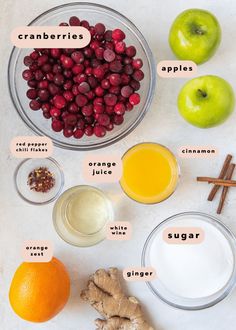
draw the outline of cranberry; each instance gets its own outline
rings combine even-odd
[[[61,50],[56,48],[52,48],[50,51],[51,56],[54,58],[60,58],[61,52]]]
[[[114,107],[112,106],[106,106],[105,108],[105,112],[110,115],[112,115],[114,112]]]
[[[122,71],[122,65],[120,61],[116,60],[115,60],[111,62],[109,66],[109,69],[113,72],[114,72],[118,73]]]
[[[102,125],[98,125],[94,127],[94,134],[98,137],[104,137],[106,135],[106,131],[105,127],[101,126]]]
[[[140,95],[137,93],[133,93],[129,98],[129,103],[130,101],[131,105],[136,105],[140,103]]]
[[[46,55],[41,55],[37,60],[38,67],[39,66],[41,66],[48,62],[48,56]]]
[[[97,121],[100,125],[105,126],[109,125],[110,123],[110,117],[106,114],[99,114]]]
[[[64,84],[63,86],[64,90],[71,90],[73,85],[73,82],[71,80],[67,80]]]
[[[92,89],[93,88],[97,88],[95,87],[99,84],[98,83],[97,79],[93,76],[89,77],[88,78],[88,82]]]
[[[95,50],[100,47],[101,43],[97,40],[93,40],[92,42],[91,40],[90,47],[91,48],[94,50]]]
[[[114,127],[113,123],[111,122],[110,121],[109,125],[106,126],[106,130],[108,131],[112,131]]]
[[[48,112],[43,112],[43,115],[46,119],[50,119],[51,118],[51,114]]]
[[[27,69],[23,71],[22,76],[24,80],[28,81],[34,78],[33,72],[30,70]]]
[[[112,38],[117,41],[122,41],[126,37],[124,32],[123,31],[119,29],[116,29],[112,31]]]
[[[104,35],[104,39],[107,41],[111,41],[112,39],[112,31],[111,30],[107,30]]]
[[[104,94],[104,90],[101,86],[97,86],[99,87],[96,87],[95,92],[95,94],[99,97],[103,96]]]
[[[82,129],[77,128],[74,132],[73,134],[74,138],[78,139],[82,138],[84,134],[84,130]]]
[[[39,99],[42,101],[46,101],[48,100],[50,95],[48,90],[46,89],[39,89],[38,94]]]
[[[64,97],[60,95],[55,95],[53,99],[53,102],[54,106],[60,109],[64,108],[66,104],[66,101]]]
[[[107,48],[107,50],[106,48],[103,54],[103,58],[104,56],[105,61],[110,62],[114,61],[116,56],[113,50]]]
[[[121,95],[126,98],[130,98],[128,97],[133,93],[133,89],[128,85],[124,86],[121,88]]]
[[[80,23],[80,25],[88,29],[89,29],[89,25],[88,21],[84,20],[83,19]]]
[[[33,60],[37,60],[39,56],[39,53],[37,51],[33,51],[30,55],[30,56]]]
[[[78,17],[76,16],[72,16],[71,18],[70,16],[69,23],[71,26],[79,26],[80,25],[80,21]]]
[[[106,104],[106,105],[110,106],[114,106],[116,104],[117,100],[117,96],[113,94],[109,93],[104,96],[104,101]]]
[[[52,109],[51,107],[50,114],[53,118],[59,118],[61,115],[61,110],[55,107],[53,107]]]
[[[71,103],[68,107],[68,111],[71,113],[78,113],[79,111],[78,105],[75,103]]]
[[[88,101],[87,97],[81,94],[78,94],[76,97],[75,101],[78,106],[81,107],[85,106],[86,105]]]
[[[127,47],[125,52],[128,57],[134,57],[136,54],[136,48],[134,46],[131,46]]]
[[[114,73],[115,74],[111,74],[109,78],[110,84],[114,86],[117,86],[121,84],[121,78],[120,74]]]
[[[140,85],[139,81],[133,80],[131,80],[130,85],[135,91],[139,90],[140,89]]]
[[[63,135],[67,138],[68,138],[72,136],[73,136],[73,129],[71,128],[64,128],[63,131]]]
[[[99,66],[93,69],[93,73],[96,78],[101,79],[103,78],[105,73],[103,67],[101,66]]]
[[[98,47],[95,51],[95,56],[96,54],[97,59],[102,60],[103,60],[104,56],[104,49],[102,47]]]
[[[66,100],[70,102],[71,100],[72,102],[74,98],[74,94],[70,91],[65,91],[63,94],[63,96]]]
[[[42,104],[41,108],[43,112],[49,112],[51,108],[50,104],[49,103],[46,103]]]
[[[87,76],[91,76],[93,72],[93,68],[92,67],[88,67],[85,69],[85,73]]]
[[[114,107],[114,112],[118,115],[122,115],[124,114],[126,109],[123,103],[117,103]]]
[[[72,60],[76,63],[79,64],[84,62],[84,53],[83,55],[82,51],[74,51],[71,55]]]
[[[29,65],[33,64],[33,59],[29,56],[25,56],[23,61],[25,66],[31,66]]]
[[[115,53],[122,54],[125,52],[126,48],[126,44],[122,41],[118,42],[117,42],[115,46],[115,50],[117,52]]]
[[[51,64],[47,63],[43,65],[41,69],[42,69],[42,71],[46,73],[51,72],[52,68]]]
[[[143,64],[143,61],[140,59],[135,59],[132,61],[132,65],[135,69],[139,69],[142,68]]]
[[[28,82],[27,80],[27,85],[32,88],[33,88],[37,87],[38,83],[36,80],[29,80]]]
[[[126,111],[130,111],[133,110],[134,106],[129,102],[127,102],[126,105]]]
[[[97,23],[95,26],[95,32],[99,35],[103,35],[105,31],[105,27],[104,24],[100,23]]]
[[[116,125],[121,125],[123,123],[124,119],[123,115],[115,115],[113,119],[113,123]]]
[[[36,70],[35,73],[35,79],[38,80],[38,81],[43,79],[44,75],[42,71],[40,70]]]
[[[121,75],[121,84],[124,85],[128,85],[129,84],[131,79],[130,76],[124,73]]]
[[[135,70],[132,76],[134,80],[135,79],[136,81],[140,81],[144,78],[144,74],[142,70]]]
[[[86,47],[84,50],[84,54],[86,58],[91,58],[93,55],[93,49],[89,47]]]
[[[54,83],[58,86],[60,86],[64,84],[64,80],[65,80],[63,75],[60,73],[56,73],[58,74],[55,74],[53,79]]]
[[[37,87],[41,89],[48,89],[49,83],[47,80],[42,80],[38,82]]]
[[[65,22],[63,22],[58,25],[60,26],[69,26],[69,24]]]
[[[31,100],[29,104],[30,108],[35,111],[40,109],[41,107],[41,103],[37,100]]]
[[[112,86],[109,88],[109,92],[112,94],[114,94],[118,96],[120,94],[120,90],[121,90],[119,86]]]
[[[125,74],[130,75],[134,72],[132,65],[128,64],[124,66],[124,70]]]
[[[64,55],[61,55],[60,58],[61,62],[63,67],[68,69],[72,68],[74,64],[73,60],[69,57]]]
[[[91,116],[93,113],[93,106],[94,105],[91,104],[83,106],[81,111],[84,116]]]
[[[37,90],[35,89],[29,89],[26,94],[28,98],[34,100],[32,99],[36,99],[38,95],[37,94]]]
[[[54,76],[53,73],[50,72],[46,74],[46,79],[50,81],[53,81]]]
[[[81,118],[79,119],[78,120],[76,126],[76,127],[80,129],[84,129],[85,125],[85,120]]]
[[[93,91],[89,91],[89,92],[85,94],[86,96],[89,100],[93,100],[95,96],[95,93]]]
[[[102,114],[104,111],[104,105],[99,103],[97,104],[95,104],[93,109],[95,114]]]
[[[109,89],[110,87],[110,83],[108,79],[103,79],[101,82],[101,87],[104,89]]]
[[[59,87],[57,86],[53,83],[49,83],[48,89],[51,95],[55,95],[59,93]]]
[[[86,134],[84,135],[91,136],[93,135],[93,127],[89,125],[85,128],[84,133]]]
[[[72,127],[72,126],[74,127],[77,123],[77,115],[75,114],[68,114],[68,115],[64,117],[64,122],[67,128],[68,127]]]
[[[85,119],[86,124],[92,125],[94,122],[94,117],[92,116],[87,116],[83,119]]]
[[[51,126],[52,128],[55,132],[59,132],[62,131],[62,130],[64,126],[63,122],[60,120],[54,119],[52,122]]]
[[[81,82],[78,87],[78,91],[83,94],[84,94],[90,91],[90,85],[86,82]]]
[[[63,71],[63,75],[66,77],[64,78],[71,78],[72,76],[72,71],[68,69],[66,69]]]

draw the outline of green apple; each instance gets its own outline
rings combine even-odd
[[[221,39],[221,29],[219,24],[215,16],[209,12],[205,10],[199,9],[190,9],[181,13],[175,20],[170,30],[169,35],[169,43],[172,50],[178,59],[185,60],[189,60],[194,61],[197,65],[205,62],[214,55],[220,43]]]
[[[233,111],[234,107],[235,99],[233,90],[230,84],[225,80],[217,76],[209,75],[195,78],[187,82],[182,88],[178,97],[178,106],[180,114],[182,115],[184,119],[193,125],[202,128],[207,128],[219,125],[225,121]]]

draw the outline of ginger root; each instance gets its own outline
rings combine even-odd
[[[83,290],[81,294],[82,299],[89,302],[91,306],[95,308],[106,320],[97,319],[95,322],[98,330],[154,330],[145,320],[141,307],[137,299],[133,297],[127,297],[122,290],[118,276],[118,270],[115,268],[111,268],[107,271],[103,269],[97,270],[90,278],[88,282],[87,289]]]

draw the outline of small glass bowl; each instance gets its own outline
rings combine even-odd
[[[37,159],[37,158],[33,159],[29,158],[31,159],[26,159],[22,162],[18,166],[15,171],[14,180],[16,189],[20,197],[27,202],[31,204],[37,205],[41,205],[49,203],[55,200],[61,192],[64,185],[64,175],[62,170],[59,164],[52,158]],[[55,185],[49,191],[44,193],[31,190],[28,184],[28,177],[31,172],[35,169],[40,167],[45,167],[54,175],[55,181]]]
[[[23,121],[35,134],[48,136],[56,146],[67,149],[74,150],[91,150],[101,148],[113,144],[128,135],[141,121],[149,108],[154,95],[156,80],[156,69],[154,59],[151,51],[144,37],[135,25],[127,18],[113,9],[97,4],[85,2],[75,2],[58,6],[47,11],[35,18],[29,25],[32,26],[46,26],[59,25],[60,22],[68,22],[70,17],[75,15],[84,20],[88,20],[92,25],[102,21],[107,29],[111,29],[120,28],[125,32],[127,45],[133,45],[137,48],[137,53],[136,57],[142,58],[143,62],[143,70],[145,74],[144,78],[141,82],[141,88],[139,92],[141,97],[140,103],[131,112],[126,112],[124,122],[120,125],[116,126],[102,138],[98,138],[94,135],[90,137],[84,136],[80,139],[70,138],[66,138],[63,134],[54,132],[51,128],[51,120],[46,120],[43,116],[41,110],[37,111],[32,111],[29,107],[29,99],[26,98],[27,84],[22,77],[22,71],[26,68],[23,63],[24,57],[29,53],[29,49],[19,49],[14,47],[10,57],[8,69],[8,83],[11,98],[17,112]]]
[[[211,307],[218,303],[229,295],[235,286],[236,284],[236,263],[235,259],[236,251],[236,239],[232,232],[220,221],[214,217],[200,212],[185,212],[183,213],[177,214],[168,218],[155,227],[148,237],[144,245],[141,262],[143,267],[152,267],[152,263],[150,258],[150,254],[152,243],[159,234],[163,235],[163,230],[168,227],[179,227],[183,226],[183,220],[185,224],[187,224],[190,217],[194,218],[196,220],[203,221],[213,226],[217,231],[220,236],[225,238],[228,243],[228,247],[232,254],[232,271],[226,284],[217,291],[212,294],[201,297],[194,298],[192,297],[184,297],[176,294],[158,279],[158,271],[156,268],[157,276],[155,280],[146,283],[151,292],[156,296],[169,305],[176,308],[184,310],[199,310]],[[182,221],[182,224],[177,224],[177,221]],[[189,226],[184,224],[184,227]]]
[[[53,219],[54,227],[58,235],[66,242],[72,245],[79,247],[88,247],[96,244],[102,241],[106,238],[107,228],[107,223],[114,221],[114,216],[112,204],[110,200],[103,191],[99,189],[92,186],[86,185],[80,185],[71,188],[67,190],[59,197],[54,206],[53,213]],[[94,231],[81,232],[81,230],[72,225],[71,221],[72,220],[68,218],[67,213],[71,203],[75,203],[76,196],[84,192],[87,193],[91,192],[97,194],[103,201],[106,207],[106,219],[105,217],[104,222],[99,228],[97,224],[94,224]]]

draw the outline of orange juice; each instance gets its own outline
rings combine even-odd
[[[157,203],[162,201],[169,197],[174,191],[178,181],[179,173],[179,169],[177,161],[174,155],[164,146],[154,143],[142,143],[134,146],[125,153],[123,157],[123,174],[120,183],[123,190],[128,196],[138,202],[149,204]]]

